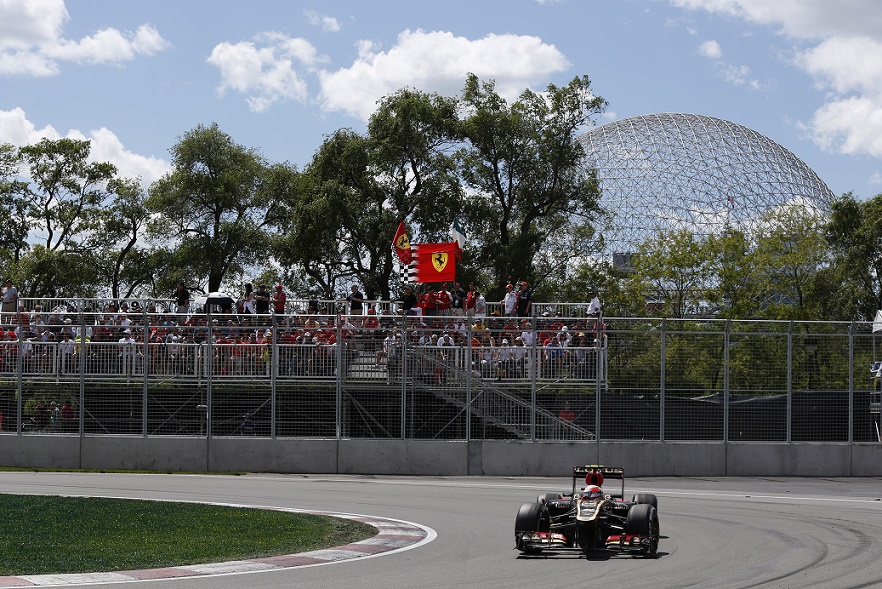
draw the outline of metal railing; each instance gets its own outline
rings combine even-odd
[[[568,317],[490,318],[478,320],[450,315],[420,318],[400,315],[358,316],[299,314],[252,316],[150,313],[144,305],[139,313],[111,316],[106,312],[69,311],[47,324],[21,313],[5,318],[0,354],[0,432],[22,435],[37,431],[90,435],[97,434],[362,438],[574,440],[666,440],[879,442],[879,368],[876,338],[869,323],[821,323]]]

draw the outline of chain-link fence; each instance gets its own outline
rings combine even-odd
[[[475,440],[643,440],[879,442],[879,339],[869,323],[825,323],[565,317],[549,312],[529,318],[440,316],[415,317],[389,313],[359,315],[277,314],[259,315],[150,313],[145,305],[136,313],[69,311],[47,323],[22,312],[4,319],[0,358],[0,428],[3,433],[121,434],[151,436],[229,436]]]

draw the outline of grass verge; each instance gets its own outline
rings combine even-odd
[[[154,568],[268,556],[328,548],[372,537],[378,531],[369,525],[340,518],[266,510],[197,504],[98,498],[80,498],[0,494],[0,511],[3,515],[3,524],[0,528],[0,575],[74,573]]]

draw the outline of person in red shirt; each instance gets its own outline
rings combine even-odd
[[[475,312],[476,302],[477,304],[478,293],[475,284],[471,283],[469,286],[469,290],[464,303],[465,314],[470,317],[474,316]]]
[[[423,316],[433,316],[437,314],[436,304],[437,306],[437,299],[434,291],[430,285],[422,296],[423,308]]]
[[[439,291],[435,295],[438,314],[444,316],[448,316],[451,314],[452,298],[451,294],[447,289],[447,283],[442,283]]]
[[[277,284],[272,299],[275,314],[280,315],[285,315],[286,294],[282,286]]]

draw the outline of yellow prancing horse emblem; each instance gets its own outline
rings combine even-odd
[[[409,237],[405,234],[401,234],[398,238],[395,243],[395,247],[399,249],[410,249]]]
[[[448,261],[448,253],[444,252],[437,252],[432,254],[432,262],[435,269],[438,273],[442,272],[446,266]]]

